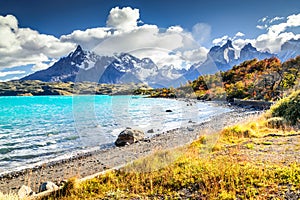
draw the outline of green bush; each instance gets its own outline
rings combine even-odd
[[[286,121],[292,125],[294,125],[299,124],[300,120],[300,90],[294,92],[289,96],[287,97],[282,99],[272,106],[270,110],[272,118],[273,117],[283,117]]]

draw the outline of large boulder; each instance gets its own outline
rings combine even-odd
[[[27,197],[31,196],[35,194],[29,186],[22,185],[22,186],[18,191],[18,195],[20,199],[23,199]]]
[[[42,183],[39,188],[39,192],[50,191],[57,190],[58,188],[58,186],[54,183],[50,181],[49,181]]]
[[[118,137],[116,141],[115,140],[115,145],[118,146],[126,146],[124,145],[132,144],[138,141],[143,140],[145,136],[144,132],[139,130],[128,128],[127,128],[121,132]]]

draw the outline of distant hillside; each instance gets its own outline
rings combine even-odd
[[[200,76],[195,80],[189,83],[186,87],[192,87],[197,97],[201,99],[223,99],[225,98],[230,101],[234,98],[264,100],[276,100],[283,97],[286,92],[296,86],[299,86],[300,74],[300,55],[294,59],[291,59],[283,63],[279,59],[275,57],[258,61],[260,60],[255,59],[247,61],[235,66],[230,70],[212,75],[208,75]]]
[[[290,93],[294,89],[300,89],[300,56],[282,63],[279,59],[274,57],[267,59],[260,60],[256,59],[245,61],[240,64],[235,66],[231,69],[224,72],[218,72],[212,75],[202,75],[193,81],[189,81],[187,84],[175,89],[171,88],[158,89],[151,93],[153,97],[182,97],[197,98],[203,100],[223,100],[232,101],[234,98],[243,99],[264,100],[269,101],[280,99]]]

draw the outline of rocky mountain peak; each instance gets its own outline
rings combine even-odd
[[[241,50],[243,51],[244,49],[244,51],[251,50],[256,50],[256,48],[251,45],[253,44],[249,43],[245,45]]]
[[[77,57],[81,57],[85,55],[85,53],[80,45],[79,46],[78,44],[75,50],[76,51],[71,52],[68,57],[73,58],[71,59],[75,59]]]
[[[234,48],[232,44],[232,41],[231,40],[227,40],[227,41],[222,47],[223,49],[230,48]]]

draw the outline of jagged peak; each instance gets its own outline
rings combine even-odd
[[[227,42],[221,47],[226,48],[233,48],[232,41],[231,40],[227,40]]]
[[[250,43],[246,44],[242,49],[243,50],[247,50],[251,49],[256,50],[255,46],[254,48],[253,45]]]
[[[75,52],[78,51],[83,51],[82,47],[79,45],[77,45]]]
[[[81,46],[79,45],[78,44],[75,50],[75,51],[72,52],[67,56],[73,58],[77,57],[81,55],[81,56],[84,55],[84,52]]]

